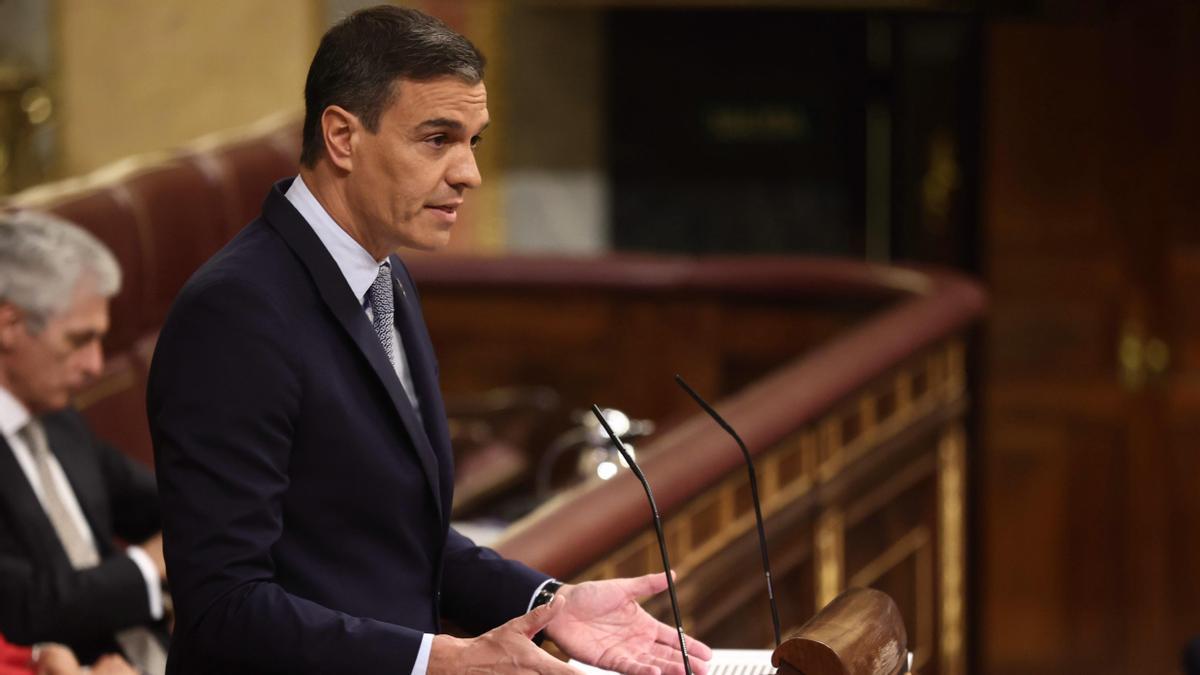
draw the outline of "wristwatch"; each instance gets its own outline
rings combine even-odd
[[[550,602],[563,584],[555,579],[551,579],[544,583],[534,598],[530,608],[530,611]]]
[[[554,597],[563,584],[555,579],[551,579],[544,583],[535,596],[530,607],[530,611],[549,603]],[[533,642],[540,646],[545,639],[545,631],[544,629],[536,634],[533,638]]]

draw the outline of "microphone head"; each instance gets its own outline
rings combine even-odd
[[[653,433],[656,425],[651,421],[634,419],[624,412],[615,408],[602,408],[603,417],[608,423],[610,429],[619,437],[623,439],[629,439],[647,436]],[[609,440],[606,432],[596,421],[600,418],[585,414],[579,421],[590,444],[596,446],[606,444]]]
[[[630,433],[632,421],[628,415],[619,409],[611,408],[601,408],[602,417],[598,418],[586,418],[582,421],[585,425],[593,429],[599,430],[596,423],[598,419],[602,419],[607,422],[608,428],[617,435],[622,437]]]
[[[602,408],[598,405],[592,404],[592,414],[610,440],[619,447],[620,441],[620,435],[617,431],[613,429],[614,424],[620,424],[624,423],[627,430],[629,423],[629,417],[625,417],[625,413],[618,411],[613,411],[612,408]],[[615,413],[612,420],[608,419],[608,414]]]
[[[593,414],[600,424],[611,441],[627,464],[637,475],[641,475],[640,469],[605,416],[605,412],[594,403],[591,408]],[[628,418],[621,413],[622,417]]]
[[[693,389],[679,374],[675,374],[674,378],[678,385],[708,414],[723,423],[723,421],[710,404]]]

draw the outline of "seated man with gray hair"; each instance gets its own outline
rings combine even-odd
[[[156,485],[151,471],[93,437],[80,415],[70,407],[72,395],[100,374],[104,362],[100,343],[109,326],[108,302],[120,287],[120,269],[112,253],[89,232],[57,218],[36,212],[0,213],[0,632],[16,644],[61,643],[72,648],[84,664],[106,653],[121,652],[142,671],[153,674],[164,672],[163,585],[165,578]],[[113,537],[141,544],[118,550]]]

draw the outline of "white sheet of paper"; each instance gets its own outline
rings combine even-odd
[[[752,650],[714,649],[712,659],[709,663],[709,675],[772,675],[776,671],[771,665],[771,655],[773,650]],[[609,671],[582,664],[573,660],[569,664],[588,675],[613,675],[613,671]]]

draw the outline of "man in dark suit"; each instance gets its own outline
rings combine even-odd
[[[488,120],[482,58],[471,43],[430,16],[394,7],[377,7],[354,14],[325,34],[308,74],[301,176],[279,182],[267,197],[262,215],[197,272],[181,292],[160,335],[150,375],[148,408],[163,506],[166,552],[178,614],[169,670],[175,673],[344,672],[348,673],[575,672],[536,647],[530,638],[542,630],[575,658],[628,673],[682,672],[676,632],[645,614],[635,599],[665,589],[665,575],[566,586],[469,541],[449,527],[453,482],[452,458],[434,354],[422,318],[416,287],[395,251],[404,248],[433,250],[445,245],[466,191],[481,183],[473,151]],[[481,636],[462,640],[437,633],[442,616]],[[710,649],[694,642],[694,669],[703,674]]]
[[[162,584],[164,577],[155,482],[149,470],[93,437],[80,416],[69,408],[70,395],[101,372],[102,360],[100,342],[108,327],[108,299],[118,290],[120,274],[114,257],[100,242],[80,228],[43,214],[26,213],[0,215],[0,632],[16,643],[57,642],[71,647],[86,664],[106,652],[122,651],[150,673],[163,673],[166,653],[159,639],[166,634],[153,625],[163,614]],[[120,551],[114,547],[113,536],[143,544]]]

